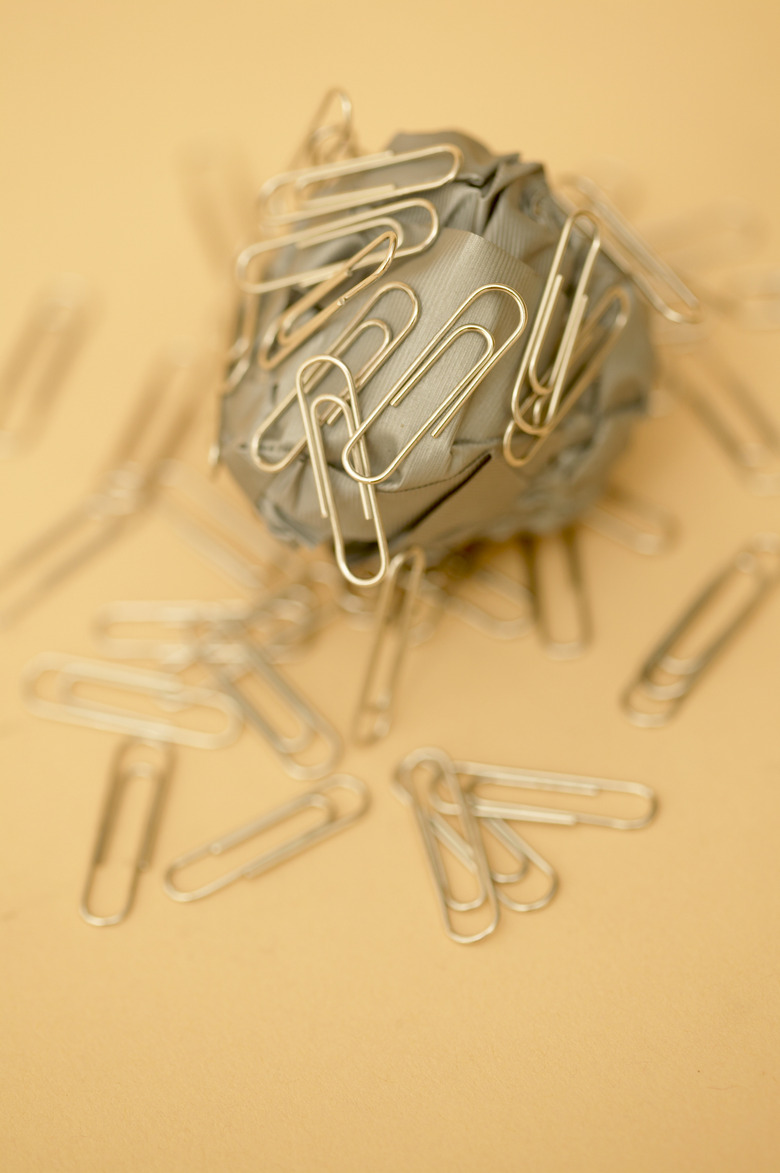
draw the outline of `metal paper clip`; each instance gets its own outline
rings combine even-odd
[[[636,496],[623,488],[613,485],[608,488],[604,496],[581,518],[581,524],[594,531],[637,553],[649,556],[660,554],[668,550],[676,540],[678,529],[677,520],[663,509]]]
[[[144,740],[167,742],[199,748],[216,749],[234,742],[241,729],[241,716],[232,701],[213,690],[183,685],[169,674],[133,668],[112,663],[82,659],[59,653],[43,653],[32,660],[23,671],[21,682],[24,704],[34,715],[67,723],[122,733]],[[183,727],[161,716],[152,716],[105,701],[89,700],[78,695],[80,686],[94,685],[150,702],[163,712],[176,713],[200,709],[215,713],[222,719],[222,729],[214,732]],[[45,699],[39,692],[40,681],[49,673],[55,677],[55,699]]]
[[[265,370],[274,369],[304,343],[321,329],[329,319],[358,295],[384,275],[394,259],[398,245],[398,236],[392,229],[380,234],[339,266],[335,273],[312,288],[298,299],[279,318],[272,322],[261,342],[258,353],[258,364]],[[364,258],[370,256],[375,259],[378,252],[379,258],[374,269],[366,276],[339,295],[328,300],[329,296],[362,268]]]
[[[597,220],[589,212],[575,212],[567,218],[563,226],[519,367],[511,397],[512,412],[518,426],[522,426],[524,417],[520,414],[521,393],[529,384],[533,394],[543,399],[545,407],[541,423],[546,424],[556,413],[565,385],[573,355],[575,343],[583,321],[588,302],[587,289],[600,248],[600,237]],[[543,377],[538,369],[542,349],[547,342],[553,315],[559,300],[564,280],[564,264],[573,233],[580,220],[589,222],[592,234],[577,280],[562,335],[549,371]]]
[[[366,303],[331,344],[327,354],[329,358],[342,358],[370,330],[378,329],[382,340],[376,351],[353,376],[355,390],[359,392],[402,342],[417,322],[420,311],[419,300],[411,287],[402,282],[393,281],[385,283],[373,293]],[[281,471],[296,459],[306,447],[305,435],[283,456],[275,461],[266,460],[261,454],[261,446],[269,431],[280,417],[297,401],[299,393],[297,384],[281,397],[253,434],[250,445],[250,453],[255,464],[263,471],[273,473]],[[409,299],[409,314],[395,335],[384,319],[368,315],[374,311],[381,300],[394,294],[400,294]],[[318,367],[307,368],[308,376],[300,380],[301,389],[309,396],[322,382],[332,365],[325,362]],[[324,424],[332,423],[339,413],[334,411],[324,417]]]
[[[235,669],[219,663],[219,656],[205,658],[210,675],[220,690],[233,701],[249,725],[263,737],[278,756],[285,771],[293,778],[304,781],[322,778],[333,768],[342,751],[341,738],[333,726],[279,673],[263,650],[247,638],[242,642],[243,662]],[[277,706],[281,704],[297,725],[297,732],[290,736],[277,728],[240,685],[240,680],[249,675],[265,684],[272,691]],[[297,760],[295,756],[310,748],[318,737],[327,749],[325,758],[315,763],[305,764]]]
[[[525,635],[535,624],[532,594],[527,585],[494,565],[480,563],[478,551],[475,557],[469,557],[470,550],[451,553],[437,566],[428,571],[422,590],[423,596],[482,633],[494,639],[513,640]],[[501,614],[508,606],[509,614]]]
[[[512,467],[523,467],[533,459],[557,426],[569,413],[587,389],[591,387],[628,321],[630,310],[630,300],[624,288],[615,285],[601,296],[588,317],[580,326],[567,368],[575,371],[573,379],[562,391],[554,413],[547,412],[543,418],[537,418],[536,408],[545,401],[532,394],[519,406],[517,416],[512,416],[506,429],[503,440],[503,456]],[[532,442],[518,455],[513,448],[514,437],[520,429],[532,438]],[[608,326],[603,323],[611,317]],[[530,410],[531,419],[526,413]]]
[[[757,535],[728,561],[705,586],[646,659],[633,680],[622,694],[621,705],[625,713],[634,724],[645,727],[658,727],[666,724],[676,713],[703,674],[730,639],[743,625],[780,580],[780,535],[768,533]],[[682,654],[692,631],[706,620],[710,611],[715,611],[734,585],[745,583],[750,592],[719,626],[706,644],[693,652]]]
[[[319,409],[323,404],[333,405],[343,414],[349,435],[353,440],[356,434],[356,391],[348,369],[340,360],[319,356],[303,363],[298,373],[299,397],[321,516],[330,522],[336,561],[345,579],[359,587],[372,586],[381,581],[387,572],[389,558],[387,541],[378,508],[374,486],[370,483],[360,485],[364,514],[374,527],[379,563],[378,568],[374,573],[364,577],[358,576],[348,565],[344,536],[337,508],[330,469],[327,463],[322,436]],[[321,394],[309,403],[302,388],[302,378],[307,368],[327,360],[340,368],[347,382],[349,402],[334,395]]]
[[[425,566],[425,553],[420,547],[412,546],[407,550],[394,556],[382,585],[374,619],[374,630],[371,649],[361,687],[353,725],[353,739],[360,744],[370,744],[386,736],[392,725],[394,704],[404,656],[409,644],[415,607]],[[384,654],[388,639],[394,643],[389,658]]]
[[[456,177],[462,162],[462,151],[454,144],[438,144],[402,153],[388,151],[280,174],[268,180],[261,189],[257,199],[262,224],[287,224],[371,204],[404,198],[443,187]],[[399,184],[392,181],[372,187],[348,187],[343,181],[355,176],[366,176],[374,172],[386,172],[398,167],[442,158],[451,160],[443,174],[424,175],[415,181]],[[293,211],[278,206],[281,200],[292,204]],[[325,194],[317,194],[325,186]]]
[[[89,924],[99,927],[106,927],[121,923],[132,909],[141,874],[150,868],[153,849],[168,789],[172,763],[171,747],[129,738],[120,746],[114,756],[109,783],[79,908],[80,915]],[[123,798],[129,784],[137,778],[148,779],[153,789],[142,836],[133,862],[131,875],[124,904],[118,912],[108,915],[99,915],[91,910],[91,900],[98,870],[104,865]]]
[[[354,132],[352,101],[347,93],[337,88],[333,88],[327,91],[316,111],[305,135],[290,164],[290,170],[331,163],[344,156],[350,157],[359,154]]]
[[[453,761],[453,767],[458,776],[466,779],[465,794],[474,814],[479,818],[570,826],[583,824],[621,830],[641,829],[651,822],[656,812],[657,802],[653,790],[642,783],[519,768],[495,766],[467,761]],[[486,786],[519,791],[533,791],[596,798],[606,793],[636,796],[641,799],[645,808],[641,814],[629,818],[592,811],[540,806],[519,801],[490,798],[480,791]],[[458,813],[455,803],[443,796],[439,780],[434,780],[431,791],[431,803],[440,814],[451,815]]]
[[[438,213],[432,203],[426,199],[416,198],[387,204],[379,208],[355,213],[345,218],[252,243],[243,248],[236,261],[236,282],[240,291],[250,296],[261,296],[271,292],[320,284],[339,274],[345,264],[343,260],[332,261],[317,268],[288,272],[258,280],[251,280],[249,270],[264,261],[266,269],[272,263],[274,256],[285,250],[294,248],[299,252],[344,240],[370,232],[391,231],[397,238],[395,260],[413,256],[425,251],[437,237],[439,229]],[[400,214],[421,211],[431,220],[427,230],[417,233],[421,238],[409,244]],[[361,249],[362,257],[352,263],[351,274],[381,262],[381,255]]]
[[[174,860],[165,873],[164,886],[166,892],[174,901],[189,902],[209,896],[241,879],[253,879],[317,843],[338,833],[364,814],[369,804],[369,794],[363,782],[351,775],[333,775],[317,787],[237,829],[190,851]],[[230,850],[302,813],[310,810],[317,811],[322,819],[315,826],[274,847],[216,879],[195,889],[181,890],[174,882],[174,877],[185,868],[210,856],[220,856]],[[340,814],[332,796],[335,791],[345,791],[357,798],[357,806]]]
[[[570,659],[581,655],[592,640],[592,618],[584,580],[576,530],[574,526],[568,526],[555,535],[547,535],[543,538],[529,535],[520,539],[521,549],[526,560],[529,582],[529,588],[533,601],[535,623],[544,649],[548,656],[555,659]],[[540,571],[541,544],[559,543],[563,557],[565,571],[566,591],[570,599],[576,633],[573,638],[561,640],[553,634],[551,614],[551,592]]]
[[[677,323],[688,323],[700,321],[703,312],[699,299],[674,270],[660,257],[611,203],[595,183],[583,176],[572,175],[562,178],[561,184],[574,199],[558,196],[568,212],[575,210],[578,205],[594,214],[599,220],[603,237],[601,249],[623,274],[631,280],[654,309],[669,321]]]
[[[186,435],[195,404],[190,362],[169,360],[156,366],[125,431],[94,491],[0,565],[0,589],[7,589],[29,572],[33,573],[51,554],[55,554],[85,530],[83,539],[30,581],[21,596],[0,610],[0,626],[7,626],[122,533],[125,525],[151,498],[160,461],[172,453]],[[152,434],[163,410],[172,414],[161,436]]]
[[[741,377],[717,353],[700,350],[689,361],[693,363],[694,379],[678,363],[666,364],[664,386],[675,396],[690,407],[724,452],[752,492],[764,496],[780,494],[780,431]],[[698,387],[697,381],[707,386]]]
[[[420,833],[434,886],[437,902],[446,933],[454,942],[466,944],[481,940],[493,932],[498,925],[499,909],[490,869],[476,820],[469,806],[449,758],[441,750],[425,747],[408,755],[399,765],[393,783],[394,792],[412,810]],[[432,822],[430,810],[421,802],[413,775],[420,765],[432,765],[437,773],[442,776],[457,808],[457,814],[470,870],[476,878],[479,901],[453,901],[445,863],[442,857],[440,819]],[[453,923],[452,912],[471,913],[485,910],[490,919],[472,932],[461,932]]]
[[[88,324],[87,286],[83,279],[69,275],[61,277],[39,298],[14,345],[0,373],[0,457],[11,456],[35,436],[40,435],[44,417],[66,377],[75,357],[85,338]]]
[[[435,335],[402,376],[368,415],[344,448],[341,461],[349,475],[362,484],[373,485],[386,480],[429,432],[432,438],[438,437],[454,417],[464,406],[474,391],[521,335],[527,323],[527,310],[521,296],[507,286],[487,283],[470,294]],[[359,445],[375,420],[389,407],[396,408],[458,339],[472,335],[484,341],[483,352],[456,385],[444,396],[397,454],[380,473],[370,474],[355,467],[350,459],[353,449]],[[483,326],[472,323],[454,325],[479,298],[491,294],[510,297],[518,311],[518,324],[503,343],[497,347],[492,333]]]
[[[166,491],[159,494],[157,500],[158,508],[190,546],[236,583],[253,591],[270,589],[285,573],[297,571],[296,558],[292,551],[271,539],[253,519],[219,494],[210,483],[193,468],[177,460],[165,460],[161,466],[158,485]]]

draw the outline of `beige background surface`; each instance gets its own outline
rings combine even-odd
[[[618,714],[616,695],[635,663],[703,576],[755,529],[780,525],[780,502],[750,498],[700,429],[681,411],[642,427],[622,479],[681,516],[684,540],[668,557],[643,561],[592,535],[584,544],[597,624],[595,648],[575,664],[547,662],[532,639],[500,646],[451,621],[414,657],[396,730],[380,749],[349,752],[344,765],[370,783],[375,806],[364,823],[302,859],[196,906],[177,907],[160,890],[162,865],[180,851],[283,799],[295,790],[256,737],[216,754],[182,751],[152,873],[143,881],[134,915],[117,930],[93,931],[79,920],[76,905],[114,736],[37,722],[21,710],[17,681],[22,665],[39,649],[90,651],[89,619],[98,604],[119,597],[221,596],[227,587],[153,517],[4,638],[0,687],[0,1004],[2,1008],[0,1167],[5,1171],[415,1171],[767,1171],[780,1168],[778,891],[780,600],[773,600],[733,645],[673,725],[660,732],[635,730]],[[323,91],[336,81],[353,92],[362,141],[377,148],[396,128],[459,127],[562,168],[614,155],[644,178],[648,213],[692,208],[716,197],[749,198],[773,223],[768,255],[780,258],[777,130],[780,11],[774,3],[436,4],[373,5],[180,0],[131,4],[4,2],[0,40],[2,131],[0,353],[9,345],[33,291],[58,270],[82,271],[101,291],[102,319],[37,449],[0,469],[4,504],[0,556],[86,487],[152,353],[171,337],[201,332],[221,294],[186,215],[175,160],[192,141],[242,145],[258,179],[282,167]],[[505,920],[494,938],[470,950],[451,945],[440,929],[410,818],[388,791],[390,768],[405,751],[427,742],[479,759],[641,779],[658,788],[663,810],[654,827],[637,835],[546,829],[533,838],[558,864],[563,889],[544,914]],[[365,638],[341,625],[290,672],[343,728],[350,714]],[[779,338],[727,334],[727,344],[778,416]],[[209,428],[206,415],[189,455],[202,466]]]

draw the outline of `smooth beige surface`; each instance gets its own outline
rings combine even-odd
[[[413,657],[396,730],[380,749],[348,753],[344,765],[369,782],[375,806],[363,823],[302,859],[196,906],[175,906],[161,891],[162,866],[177,853],[294,793],[261,741],[248,734],[226,752],[182,751],[152,873],[143,879],[135,912],[121,928],[98,931],[80,921],[76,904],[115,737],[36,721],[21,709],[17,680],[23,664],[40,649],[90,651],[89,620],[99,603],[120,597],[220,596],[227,586],[152,517],[3,639],[0,697],[0,1005],[2,1009],[0,1163],[3,1173],[209,1171],[427,1173],[581,1170],[768,1173],[780,1165],[778,880],[780,597],[766,605],[666,731],[637,731],[618,712],[615,697],[639,658],[706,574],[755,529],[780,526],[780,501],[751,499],[696,423],[682,411],[645,425],[621,471],[626,484],[679,513],[685,530],[674,554],[644,561],[591,534],[584,543],[597,627],[595,648],[577,663],[549,663],[532,640],[495,645],[452,620]],[[32,292],[58,270],[82,271],[101,291],[102,319],[38,448],[0,470],[4,503],[0,557],[86,487],[152,353],[173,336],[205,334],[222,293],[186,214],[175,160],[193,142],[243,145],[258,179],[283,166],[322,92],[336,81],[352,90],[362,142],[376,148],[397,128],[456,126],[564,169],[604,155],[620,158],[646,181],[648,214],[692,208],[720,196],[749,199],[773,221],[768,255],[780,259],[780,166],[777,148],[779,10],[773,3],[415,4],[150,2],[3,3],[0,41],[2,112],[0,352],[6,352]],[[652,829],[624,836],[596,829],[540,829],[532,839],[560,868],[562,891],[545,913],[503,921],[495,938],[468,950],[449,943],[440,928],[410,817],[388,792],[391,767],[405,751],[426,742],[478,759],[642,779],[657,788],[663,809]],[[343,729],[350,715],[366,638],[340,624],[290,673]],[[778,419],[780,337],[723,336]],[[209,428],[206,410],[189,458],[203,466]]]

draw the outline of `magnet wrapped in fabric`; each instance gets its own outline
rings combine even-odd
[[[414,543],[425,550],[430,563],[471,540],[556,531],[590,507],[603,492],[609,470],[645,405],[654,365],[645,304],[632,284],[599,247],[598,222],[588,215],[567,216],[549,189],[542,166],[511,155],[498,157],[462,133],[397,135],[384,156],[346,158],[341,165],[278,176],[260,192],[261,237],[238,257],[239,329],[221,412],[219,454],[275,536],[310,547],[332,539],[335,510],[346,554],[357,563],[377,550],[377,527],[366,497],[371,493],[391,552]],[[311,456],[314,431],[329,474],[323,478]],[[323,508],[322,480],[327,479],[330,507]]]

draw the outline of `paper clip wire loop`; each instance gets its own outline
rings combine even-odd
[[[307,793],[297,796],[281,806],[235,830],[190,851],[174,860],[165,873],[164,888],[168,896],[179,902],[191,902],[209,896],[242,879],[253,879],[317,843],[338,833],[359,818],[369,807],[369,793],[363,782],[352,775],[334,775]],[[174,877],[185,868],[210,856],[219,856],[304,811],[313,809],[320,811],[323,819],[316,826],[295,836],[218,878],[195,889],[183,890],[175,885]],[[357,806],[340,815],[330,795],[335,790],[346,790],[357,799]]]
[[[79,907],[80,916],[89,924],[98,927],[107,927],[121,923],[132,909],[141,874],[150,867],[152,854],[168,790],[173,761],[171,748],[158,743],[129,739],[121,744],[114,756],[95,843],[90,861]],[[122,799],[129,783],[137,777],[148,778],[153,788],[143,832],[133,864],[133,868],[124,903],[118,912],[108,915],[99,915],[90,908],[96,876],[99,868],[105,863],[112,836],[121,808]],[[146,754],[145,758],[137,755],[140,749]]]

